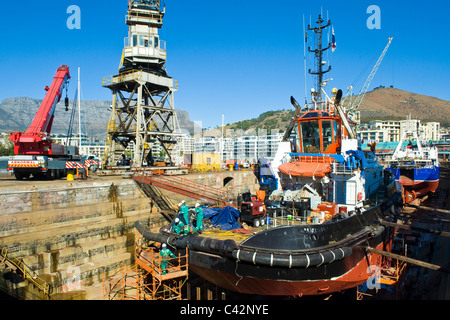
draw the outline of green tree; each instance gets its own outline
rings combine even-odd
[[[7,144],[6,146],[1,143],[0,144],[0,156],[10,156],[14,155],[14,146],[11,144]]]

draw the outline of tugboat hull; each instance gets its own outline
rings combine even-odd
[[[366,251],[367,246],[390,252],[393,235],[392,230],[381,225],[380,220],[394,218],[402,203],[402,187],[395,181],[387,190],[386,197],[382,204],[345,218],[318,225],[298,225],[284,226],[261,231],[239,244],[232,240],[219,240],[203,235],[188,235],[182,236],[165,233],[152,233],[136,222],[136,228],[146,239],[168,244],[178,249],[189,249],[189,269],[208,281],[222,288],[241,293],[276,296],[302,296],[327,294],[353,288],[367,281],[377,269],[370,266],[381,266],[381,256]]]
[[[315,267],[310,269],[288,270],[281,268],[275,268],[247,265],[223,257],[191,250],[189,259],[190,269],[196,274],[219,287],[244,294],[275,296],[308,296],[319,295],[341,291],[353,288],[366,282],[375,269],[368,269],[373,265],[379,265],[381,257],[375,254],[367,254],[361,249],[352,256],[327,266]],[[385,244],[380,244],[377,248],[381,250],[386,250]]]
[[[319,295],[336,292],[353,288],[367,281],[376,269],[369,266],[380,266],[381,256],[365,252],[365,247],[368,246],[390,252],[392,237],[391,230],[382,228],[375,231],[378,235],[370,234],[363,236],[351,236],[353,244],[350,246],[351,254],[341,259],[319,265],[298,267],[261,265],[257,263],[257,254],[254,259],[255,263],[235,260],[235,258],[197,250],[190,250],[189,262],[190,268],[196,274],[219,287],[241,293],[274,296],[300,296]],[[290,254],[296,251],[291,249]]]

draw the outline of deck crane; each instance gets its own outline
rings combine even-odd
[[[393,37],[389,37],[388,42],[366,81],[360,91],[358,95],[353,102],[352,104],[351,100],[347,109],[349,119],[358,123],[360,122],[360,118],[358,110],[365,95],[368,89],[370,84],[374,77],[391,44]],[[345,104],[347,97],[351,96],[351,92],[352,86],[350,86],[349,90],[345,98],[343,99],[342,104]]]
[[[8,159],[7,170],[13,172],[18,180],[32,176],[37,177],[57,177],[66,173],[68,169],[80,169],[86,177],[84,162],[78,152],[78,148],[71,146],[65,146],[58,144],[52,142],[50,135],[55,114],[56,106],[61,99],[63,91],[67,86],[70,78],[69,67],[64,64],[58,68],[50,87],[45,87],[46,94],[29,128],[24,132],[11,133],[10,139],[14,144],[14,155]],[[68,97],[65,98],[66,112],[68,105]]]

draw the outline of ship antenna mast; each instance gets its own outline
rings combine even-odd
[[[308,24],[308,30],[315,32],[315,41],[317,48],[313,50],[308,46],[308,51],[315,53],[315,68],[314,72],[309,69],[309,73],[317,77],[315,92],[312,93],[314,102],[318,103],[322,102],[323,75],[327,73],[332,69],[329,65],[327,70],[323,70],[323,66],[326,64],[323,61],[323,52],[331,48],[330,42],[326,48],[322,48],[322,38],[323,30],[331,25],[331,21],[329,19],[326,25],[321,25],[324,21],[320,14],[317,23],[318,27],[312,28]]]

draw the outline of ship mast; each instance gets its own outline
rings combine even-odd
[[[318,104],[322,102],[323,75],[327,73],[332,69],[329,65],[327,70],[323,70],[323,66],[327,63],[323,61],[323,52],[331,48],[330,42],[326,48],[322,48],[322,38],[323,30],[327,28],[331,25],[331,20],[328,20],[328,23],[325,25],[321,25],[324,21],[320,14],[317,22],[318,27],[312,28],[308,24],[308,30],[315,32],[315,41],[317,48],[313,50],[309,46],[307,51],[315,53],[315,68],[314,72],[309,69],[309,73],[316,76],[316,85],[315,92],[312,92],[312,98],[314,103]]]

